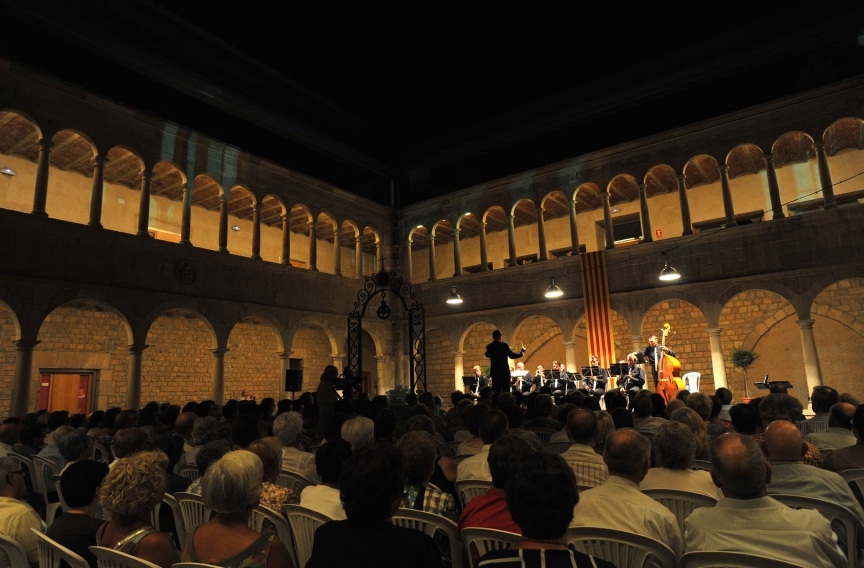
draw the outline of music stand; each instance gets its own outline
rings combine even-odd
[[[544,386],[552,382],[552,386],[553,390],[557,389],[561,380],[561,374],[560,370],[554,370],[546,369],[544,372],[545,381],[544,379]]]
[[[770,390],[771,387],[776,385],[784,388],[789,389],[793,388],[792,384],[787,381],[771,381],[766,383],[765,381],[756,381],[754,384],[758,389],[763,390]]]
[[[476,376],[472,375],[462,376],[463,386],[467,392],[471,393],[475,392],[475,390],[478,384],[478,380]]]
[[[609,371],[610,375],[615,375],[619,376],[627,374],[629,365],[626,363],[615,363],[610,366]]]

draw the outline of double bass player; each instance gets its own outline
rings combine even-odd
[[[658,344],[658,338],[656,334],[650,336],[648,341],[649,345],[645,347],[636,353],[638,356],[645,357],[651,365],[653,380],[653,388],[656,390],[658,382],[658,359],[665,353],[674,357],[675,355],[674,351],[663,345]]]

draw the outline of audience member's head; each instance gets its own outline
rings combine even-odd
[[[756,434],[757,430],[761,425],[761,419],[758,408],[755,404],[745,403],[735,403],[729,410],[730,419],[734,431],[741,434],[752,435]]]
[[[276,480],[281,470],[282,464],[282,456],[281,445],[276,437],[270,436],[254,440],[249,444],[247,449],[258,456],[262,463],[263,471],[263,480],[272,483]]]
[[[229,441],[223,439],[219,439],[207,443],[195,454],[195,463],[201,476],[203,476],[207,469],[211,464],[219,459],[231,450]]]
[[[650,467],[651,442],[642,434],[631,428],[615,429],[607,438],[603,456],[610,475],[615,475],[629,479],[637,483],[641,482]]]
[[[597,417],[594,412],[584,408],[576,408],[571,411],[567,417],[566,426],[566,432],[570,441],[574,443],[592,446],[596,440],[598,424]]]
[[[533,403],[534,415],[538,418],[546,418],[550,417],[554,406],[553,397],[547,394],[541,394],[536,397]]]
[[[353,454],[346,463],[340,478],[340,493],[347,518],[352,521],[371,522],[385,522],[392,516],[405,489],[405,477],[403,473],[403,459],[400,451],[393,444],[380,444],[372,447],[362,447]]]
[[[104,479],[99,491],[100,504],[111,519],[124,524],[137,520],[148,520],[151,512],[157,503],[161,502],[165,493],[167,477],[166,466],[168,458],[162,451],[143,451],[116,462]]]
[[[667,418],[666,401],[663,395],[656,392],[652,392],[650,396],[652,404],[652,416],[656,417]]]
[[[544,541],[556,541],[563,538],[573,518],[574,507],[579,501],[575,475],[572,469],[560,455],[543,452],[531,452],[514,461],[506,487],[506,500],[508,509],[513,519],[521,529],[524,537]]]
[[[851,430],[855,410],[855,406],[846,402],[839,402],[831,406],[829,417],[829,427],[836,427],[843,428],[847,430]]]
[[[753,499],[764,496],[767,492],[766,484],[770,483],[770,468],[759,445],[752,436],[743,435],[734,432],[721,435],[712,441],[711,450],[711,458],[712,466],[711,475],[714,482],[722,491],[725,497],[737,499]]]
[[[631,400],[632,411],[636,418],[646,418],[652,416],[653,410],[653,403],[651,397],[651,393],[645,390],[641,390]]]
[[[261,437],[263,432],[261,426],[261,422],[256,414],[250,413],[238,415],[231,425],[231,440],[236,448],[248,448],[251,443]]]
[[[839,394],[837,390],[829,386],[823,385],[817,385],[812,389],[811,396],[811,400],[812,410],[817,413],[825,413],[830,411],[830,407],[838,402],[839,402]]]
[[[291,411],[279,415],[275,418],[272,425],[273,435],[278,438],[282,446],[293,446],[299,443],[299,437],[303,427],[303,419],[301,414],[295,411]]]
[[[658,428],[652,446],[654,466],[677,470],[688,470],[695,458],[697,447],[696,440],[692,432],[686,425],[672,421],[667,421]]]
[[[597,411],[601,410],[600,400],[596,395],[590,394],[584,397],[580,406],[588,409],[593,411]]]
[[[772,393],[763,397],[759,403],[759,411],[762,424],[767,427],[767,425],[776,420],[788,420],[794,423],[798,422],[802,415],[802,406],[800,402],[792,396],[787,394]]]
[[[0,426],[0,443],[13,447],[20,442],[21,425],[17,423],[5,423]]]
[[[341,439],[337,439],[321,445],[316,452],[315,457],[316,472],[321,479],[323,484],[334,486],[338,486],[339,481],[343,466],[348,460],[352,454],[350,443]]]
[[[508,431],[508,421],[506,416],[503,411],[497,410],[491,410],[484,414],[480,421],[479,432],[479,436],[484,444],[491,444],[495,442]]]
[[[715,394],[720,400],[722,405],[730,405],[733,399],[733,393],[728,388],[722,387],[716,388]]]
[[[840,402],[845,402],[851,404],[856,407],[860,404],[858,398],[850,393],[840,393],[838,400]]]
[[[20,500],[25,498],[27,493],[27,486],[24,475],[24,471],[18,461],[11,457],[0,457],[0,496]]]
[[[806,449],[801,432],[797,425],[785,420],[778,420],[769,424],[764,430],[764,446],[765,452],[770,462],[793,462],[802,461]]]
[[[602,452],[602,449],[605,445],[606,438],[615,428],[614,420],[609,412],[605,411],[599,411],[595,413],[598,420],[598,427],[594,445],[595,451]]]
[[[612,389],[606,391],[603,397],[605,403],[605,407],[608,412],[615,408],[627,408],[628,402],[626,397],[618,390],[610,390]]]
[[[60,479],[60,487],[66,504],[73,509],[84,509],[96,500],[97,492],[109,470],[108,465],[102,462],[91,460],[82,460],[71,464],[63,472]]]
[[[137,427],[132,427],[119,430],[115,433],[112,439],[112,450],[114,457],[118,459],[129,456],[135,453],[148,449],[148,434],[143,430]]]
[[[517,461],[523,456],[533,451],[532,447],[524,439],[512,434],[507,434],[492,444],[487,458],[487,462],[489,466],[493,486],[499,488],[505,488],[508,480],[512,466]]]
[[[666,414],[668,418],[674,411],[680,408],[686,407],[686,404],[684,400],[676,398],[674,398],[667,403],[666,408]]]
[[[377,441],[388,441],[393,439],[395,435],[398,423],[398,416],[395,410],[388,407],[380,409],[373,419],[374,425],[374,436]]]
[[[612,409],[610,413],[615,429],[630,428],[634,427],[634,423],[633,414],[625,408],[619,408]]]
[[[213,416],[199,416],[194,422],[191,435],[191,444],[194,446],[201,446],[208,442],[216,439],[218,427],[218,422]]]
[[[343,423],[341,431],[341,438],[351,443],[352,451],[355,451],[360,448],[375,445],[374,424],[373,420],[364,416],[354,416]]]
[[[420,430],[405,432],[397,441],[396,446],[401,452],[404,459],[404,466],[407,483],[411,485],[425,485],[434,471],[437,458],[437,449],[430,433]]]
[[[57,439],[57,448],[61,455],[68,461],[77,461],[91,458],[93,451],[93,442],[91,438],[87,436],[86,431],[82,428],[78,429],[74,429],[64,434]]]
[[[699,392],[694,392],[686,399],[686,406],[694,410],[702,420],[707,422],[711,416],[712,406],[711,399],[703,393]]]
[[[262,489],[263,466],[259,457],[253,452],[246,450],[236,450],[227,453],[208,468],[201,480],[201,495],[206,507],[210,508],[222,517],[230,519],[247,519],[252,510],[259,502]]]

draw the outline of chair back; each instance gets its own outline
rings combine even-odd
[[[7,557],[11,568],[28,567],[29,565],[26,552],[21,544],[12,538],[0,533],[0,559]]]
[[[194,493],[186,492],[176,492],[175,497],[180,509],[183,521],[184,534],[184,540],[183,544],[185,544],[185,535],[191,534],[197,527],[204,523],[209,521],[212,515],[212,510],[205,506],[202,496]]]
[[[113,458],[111,453],[106,446],[101,443],[94,441],[93,446],[93,459],[107,464],[110,464]]]
[[[475,568],[477,560],[490,551],[507,548],[519,543],[521,539],[521,535],[507,531],[488,528],[474,527],[464,527],[461,532],[462,541],[466,550],[470,568]]]
[[[712,551],[696,551],[683,554],[679,561],[679,568],[794,568],[798,565],[784,561],[762,556],[740,552]]]
[[[538,427],[528,427],[527,430],[536,434],[540,440],[541,445],[547,443],[552,435],[556,434],[558,432],[555,430],[550,428]]]
[[[572,442],[566,441],[555,441],[553,442],[546,442],[541,445],[541,450],[553,454],[557,454],[559,455],[565,452],[570,446]]]
[[[570,546],[582,552],[601,559],[609,561],[618,566],[626,566],[632,568],[665,568],[677,566],[677,557],[673,550],[663,543],[652,538],[620,530],[602,527],[570,527],[567,531],[566,538]]]
[[[180,467],[178,471],[180,476],[189,479],[193,481],[201,476],[200,471],[196,465],[187,464]]]
[[[693,392],[699,392],[700,386],[701,373],[693,371],[693,372],[684,373],[681,378],[684,384],[686,390]]]
[[[11,452],[7,455],[18,462],[19,467],[23,467],[26,471],[26,478],[28,489],[41,494],[41,492],[37,486],[35,466],[32,458],[15,452]]]
[[[717,500],[712,497],[701,494],[688,491],[672,489],[644,489],[642,492],[662,504],[675,514],[683,536],[684,532],[684,521],[689,514],[697,508],[716,505]]]
[[[305,487],[316,484],[313,481],[298,473],[284,470],[278,474],[275,484],[281,486],[286,487],[293,490],[295,494],[299,497]]]
[[[816,498],[786,494],[768,494],[771,497],[790,507],[798,509],[815,509],[831,522],[832,528],[842,542],[840,543],[846,555],[848,565],[853,567],[858,566],[858,533],[861,528],[855,515],[850,509],[842,505],[828,502]]]
[[[305,567],[311,556],[315,531],[323,524],[333,520],[319,512],[300,505],[290,504],[282,506],[282,512],[288,522],[296,549],[297,567]]]
[[[98,546],[89,546],[90,551],[96,556],[98,568],[162,568],[155,564],[121,551],[106,547]]]
[[[42,456],[34,455],[32,459],[35,468],[36,482],[45,504],[45,515],[44,519],[46,527],[51,525],[57,515],[57,511],[61,509],[61,502],[57,500],[52,501],[50,498],[48,485],[47,483],[49,479],[53,481],[53,476],[60,473],[60,468],[51,460]],[[59,490],[59,485],[54,488]]]
[[[294,545],[293,538],[288,521],[283,515],[264,506],[259,504],[253,510],[249,518],[248,526],[252,529],[258,532],[264,532],[265,528],[265,524],[269,522],[275,529],[278,537],[288,550],[292,561],[297,567],[296,548]]]
[[[62,559],[71,568],[89,568],[88,561],[78,554],[60,544],[35,528],[30,528],[36,537],[36,541],[39,561],[38,562],[39,568],[60,568]]]
[[[169,493],[165,493],[161,502],[157,503],[151,512],[151,525],[161,532],[170,533],[169,527],[161,527],[160,514],[162,510],[166,506],[170,508],[173,517],[174,525],[174,534],[176,537],[176,545],[182,549],[185,545],[186,532],[181,508],[175,496]]]
[[[462,568],[462,546],[457,537],[457,524],[453,521],[440,515],[424,511],[405,508],[399,508],[391,518],[391,522],[395,525],[419,530],[433,538],[439,530],[447,536],[449,543],[449,556],[453,568]]]
[[[463,510],[473,497],[480,495],[485,495],[488,489],[492,487],[492,482],[485,480],[473,480],[466,479],[462,480],[458,480],[454,482],[454,487],[458,496]]]
[[[61,484],[61,474],[53,474],[52,479],[54,483],[60,504],[60,510],[65,511],[69,509],[69,507],[65,500],[63,496]]]
[[[851,469],[839,472],[839,473],[849,485],[852,491],[863,508],[864,508],[864,469]]]

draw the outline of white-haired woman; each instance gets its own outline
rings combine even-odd
[[[207,469],[202,479],[201,492],[205,505],[216,512],[214,518],[198,527],[187,536],[187,541],[183,551],[182,560],[212,564],[227,567],[258,567],[262,568],[293,567],[287,548],[274,534],[260,533],[248,528],[248,519],[254,507],[259,503],[263,473],[263,464],[257,455],[247,450],[236,450],[226,454]]]

